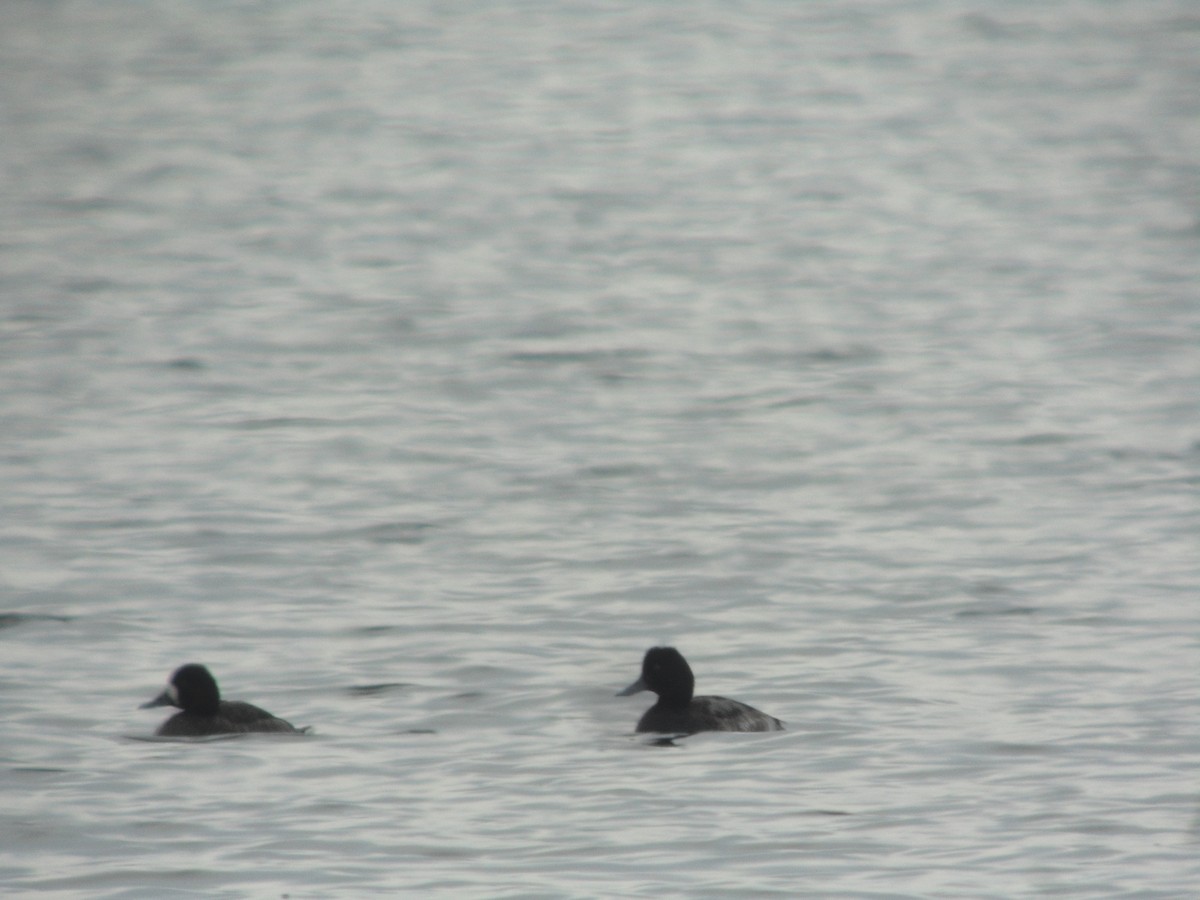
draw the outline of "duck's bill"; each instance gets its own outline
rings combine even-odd
[[[139,708],[142,709],[173,705],[173,700],[168,691],[163,691],[160,695],[149,701],[140,705]]]
[[[616,694],[616,696],[629,696],[647,690],[647,686],[643,678],[639,677],[637,680],[621,691]]]

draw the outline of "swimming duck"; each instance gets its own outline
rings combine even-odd
[[[677,733],[690,734],[703,731],[726,731],[755,732],[784,730],[783,722],[741,702],[717,696],[694,696],[694,676],[688,663],[679,651],[672,647],[652,647],[644,656],[641,676],[616,696],[628,696],[647,689],[658,695],[658,701],[644,713],[636,728],[636,732]]]
[[[178,668],[172,675],[165,690],[155,698],[141,705],[142,709],[163,706],[175,706],[181,710],[162,723],[156,732],[157,736],[176,737],[193,737],[252,732],[298,733],[307,729],[297,729],[289,723],[252,704],[221,699],[216,680],[205,666],[193,663]]]

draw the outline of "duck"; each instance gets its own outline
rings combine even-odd
[[[675,647],[652,647],[644,654],[641,676],[616,696],[628,696],[647,690],[658,695],[658,701],[644,713],[636,727],[638,733],[692,734],[705,731],[752,732],[783,731],[785,726],[780,720],[744,703],[718,696],[694,696],[694,675],[684,656]]]
[[[308,729],[298,729],[286,721],[256,706],[246,702],[222,700],[216,680],[204,664],[190,663],[177,668],[171,676],[165,690],[153,699],[141,705],[142,709],[164,706],[173,706],[181,709],[161,724],[155,733],[159,737],[197,737],[254,732],[279,733],[302,733]]]

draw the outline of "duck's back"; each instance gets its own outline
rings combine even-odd
[[[258,707],[246,702],[221,700],[216,715],[205,715],[193,712],[181,711],[170,718],[159,727],[156,735],[167,737],[198,737],[225,734],[252,733],[299,733],[297,729],[287,722]]]
[[[705,731],[754,732],[781,731],[785,728],[781,721],[746,704],[720,696],[702,696],[693,698],[686,706],[673,707],[665,705],[661,700],[647,711],[639,721],[636,731],[641,732],[670,733],[693,733]]]

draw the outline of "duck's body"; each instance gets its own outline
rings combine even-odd
[[[156,730],[156,735],[167,737],[194,737],[255,732],[276,733],[299,733],[297,729],[288,722],[254,705],[238,701],[220,701],[217,713],[209,715],[183,710],[170,717]]]
[[[741,702],[718,696],[699,696],[691,699],[686,706],[678,707],[665,706],[661,699],[643,714],[636,728],[636,732],[673,733],[693,733],[704,731],[762,732],[784,730],[783,724],[777,719]]]
[[[176,670],[171,677],[168,687],[158,696],[140,707],[176,706],[181,710],[161,724],[155,735],[166,737],[198,737],[255,732],[268,733],[300,733],[306,729],[297,729],[288,722],[256,706],[245,702],[222,700],[215,680],[207,668],[198,664],[188,664]]]
[[[648,650],[644,657],[641,677],[617,696],[627,696],[647,689],[658,695],[658,701],[643,714],[636,727],[637,732],[688,734],[704,731],[759,732],[784,730],[783,722],[741,702],[718,696],[693,696],[694,677],[686,659],[673,647],[656,647]]]

